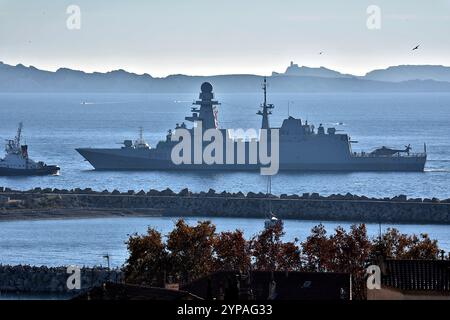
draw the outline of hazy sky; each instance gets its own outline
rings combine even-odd
[[[269,74],[273,71],[283,71],[291,60],[301,65],[314,66],[324,66],[348,73],[363,74],[372,69],[401,64],[437,64],[450,65],[450,0],[328,0],[303,1],[299,0],[188,0],[75,0],[71,1],[39,0],[0,0],[0,61],[11,64],[21,63],[49,70],[65,67],[87,71],[107,71],[117,69],[160,76],[178,73],[200,75],[242,73]],[[66,12],[68,5],[78,5],[81,10],[81,30],[69,30],[65,24],[69,16]],[[381,29],[369,30],[366,23],[369,15],[366,11],[369,5],[377,5],[381,10]],[[410,51],[414,46],[420,43],[420,50]]]

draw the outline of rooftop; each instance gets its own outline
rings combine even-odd
[[[242,275],[232,271],[223,271],[214,273],[183,286],[182,289],[205,299],[224,299],[229,300],[244,299],[268,300],[266,299],[281,300],[350,300],[350,275],[345,273],[319,273],[297,272],[284,272],[254,271],[247,275]]]
[[[397,289],[404,291],[432,291],[447,292],[450,294],[450,260],[386,260],[382,269],[382,285]]]

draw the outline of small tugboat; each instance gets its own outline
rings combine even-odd
[[[282,223],[282,221],[277,218],[277,217],[272,214],[271,217],[266,219],[265,222],[265,229],[269,229],[273,228]]]
[[[57,175],[60,169],[57,165],[46,165],[43,161],[36,162],[29,158],[28,153],[28,145],[21,145],[22,124],[20,122],[15,139],[7,141],[5,149],[6,155],[2,160],[0,157],[0,176],[20,176],[43,175]]]

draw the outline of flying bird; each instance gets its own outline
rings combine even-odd
[[[319,52],[319,55],[322,55],[323,53],[323,51]]]
[[[418,45],[411,50],[413,51],[419,49],[419,46],[421,45]]]

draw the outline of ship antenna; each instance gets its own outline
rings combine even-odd
[[[264,79],[263,85],[264,97],[264,102],[263,106],[265,107],[267,104],[267,80],[265,76]]]
[[[271,175],[268,176],[267,187],[267,195],[269,202],[269,218],[273,217],[272,216],[272,212],[271,199]]]
[[[273,104],[268,104],[267,101],[267,79],[268,78],[264,77],[262,88],[264,93],[264,100],[262,104],[261,103],[262,112],[261,110],[257,112],[257,114],[262,116],[262,122],[261,129],[270,129],[269,122],[269,116],[271,113],[270,109],[271,109],[275,108]]]
[[[17,132],[16,138],[16,142],[17,146],[20,146],[21,135],[23,126],[23,123],[21,122],[20,121],[19,126]]]
[[[267,184],[267,194],[270,194],[271,192],[271,177],[269,174]]]
[[[381,220],[379,220],[379,238],[381,242],[382,234],[382,227]]]
[[[295,103],[293,102],[295,101],[288,100],[288,118],[290,115],[290,105]]]
[[[103,258],[106,259],[107,263],[107,267],[109,271],[110,269],[110,263],[111,255],[108,253],[107,253],[103,255]]]
[[[143,126],[139,127],[139,132],[140,142],[144,141],[143,140],[143,127],[141,127]]]

